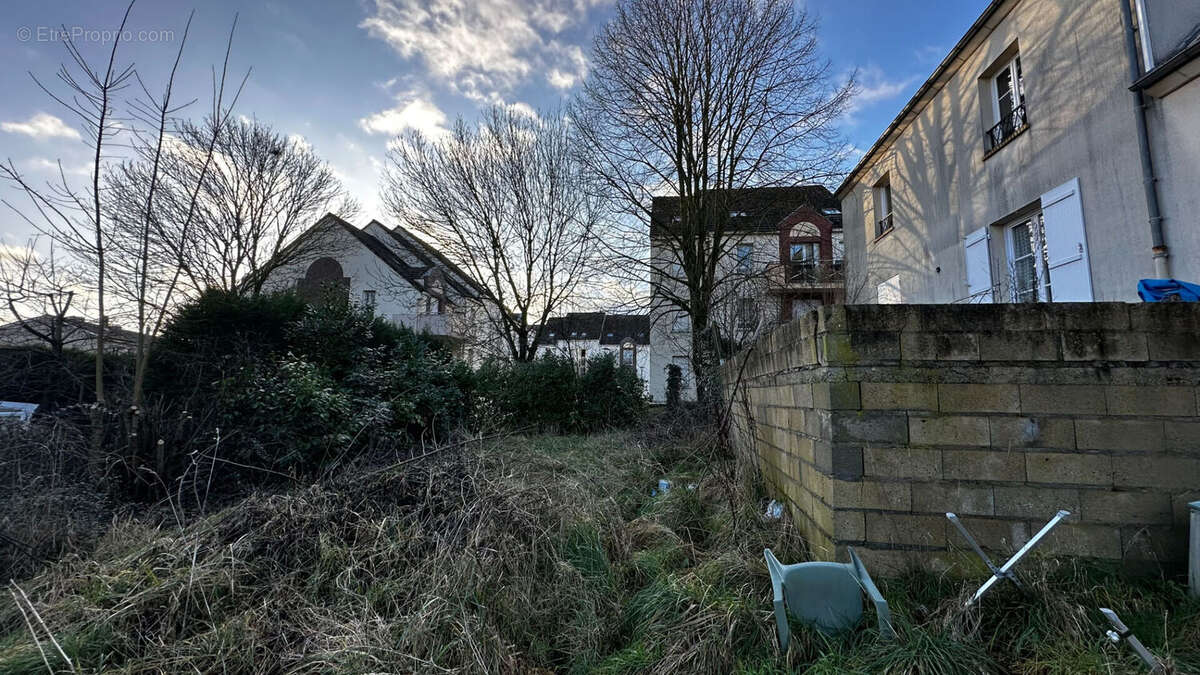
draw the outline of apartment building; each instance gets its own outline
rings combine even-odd
[[[864,277],[861,301],[887,303],[1134,301],[1140,278],[1171,277],[1193,281],[1200,279],[1200,75],[1200,1],[1171,0],[993,0],[838,188],[850,269]]]
[[[723,353],[731,353],[766,331],[820,305],[845,301],[847,288],[843,265],[844,252],[839,204],[830,191],[822,185],[733,189],[720,202],[729,205],[723,240],[717,259],[716,282],[712,292],[714,308],[709,320],[723,346]],[[692,320],[672,296],[683,292],[682,273],[681,203],[678,197],[660,197],[653,200],[650,226],[652,299],[650,337],[651,370],[647,389],[655,401],[665,400],[667,365],[678,365],[684,373],[685,398],[694,398],[694,384],[691,380],[691,352]]]

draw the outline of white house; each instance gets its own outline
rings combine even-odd
[[[552,354],[566,357],[580,364],[586,363],[589,358],[601,353],[610,353],[616,356],[618,363],[633,368],[643,382],[648,384],[653,366],[649,348],[650,318],[648,314],[633,315],[609,314],[602,312],[570,313],[564,316],[551,318],[547,321],[537,348],[537,356]],[[666,401],[661,391],[657,397],[652,396],[652,400]]]
[[[389,228],[374,220],[361,230],[332,214],[327,214],[298,239],[296,246],[303,246],[305,254],[271,272],[264,287],[268,290],[294,289],[313,299],[329,293],[338,294],[353,302],[372,307],[376,314],[397,325],[451,339],[460,346],[464,357],[472,359],[481,335],[487,333],[480,299],[488,292],[444,256],[401,226]]]

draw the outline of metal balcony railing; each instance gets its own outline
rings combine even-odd
[[[844,283],[844,276],[843,261],[838,259],[784,262],[773,267],[772,272],[773,285],[777,286],[783,289],[810,286],[834,286]]]
[[[395,314],[390,316],[393,323],[410,329],[417,333],[428,333],[432,335],[451,335],[446,314]]]
[[[1006,143],[1023,130],[1028,124],[1025,104],[1023,100],[1011,113],[1003,118],[995,125],[985,133],[985,154],[990,154]]]
[[[885,216],[876,222],[876,231],[875,233],[876,239],[893,228],[893,214],[890,213]]]

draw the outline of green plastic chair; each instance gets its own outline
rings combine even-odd
[[[772,581],[775,614],[781,650],[786,651],[790,640],[790,632],[787,619],[788,611],[805,623],[828,635],[843,633],[857,626],[862,619],[864,603],[862,597],[864,591],[875,606],[881,636],[888,639],[895,636],[887,603],[880,593],[853,549],[848,547],[850,563],[809,562],[787,565],[780,563],[770,549],[765,549],[764,554]]]

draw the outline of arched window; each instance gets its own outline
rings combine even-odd
[[[350,280],[344,274],[343,268],[338,261],[330,257],[322,257],[312,262],[309,266],[303,279],[298,282],[297,289],[300,295],[311,302],[323,302],[331,299],[345,301],[349,301]]]
[[[820,231],[817,225],[810,222],[804,221],[792,226],[789,237],[793,239],[816,238],[820,238]]]

